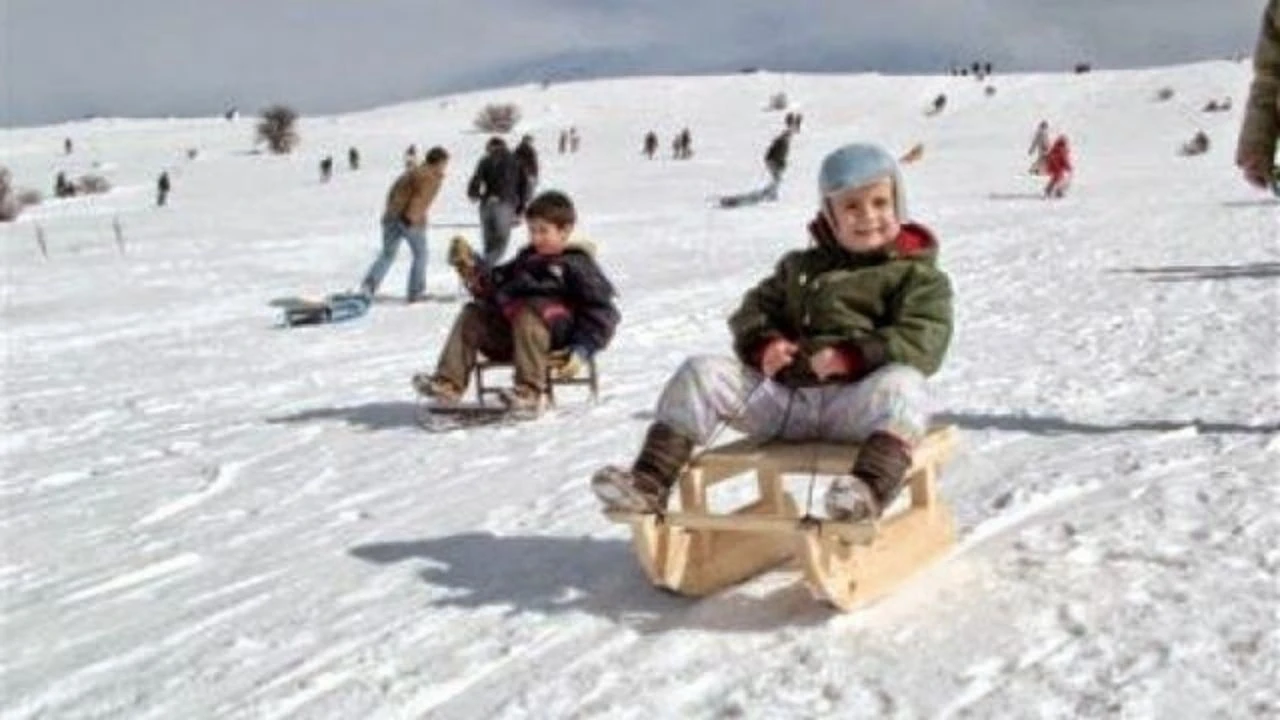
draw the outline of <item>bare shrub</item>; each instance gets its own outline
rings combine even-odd
[[[474,127],[482,132],[503,134],[511,132],[521,119],[521,112],[518,106],[513,103],[496,103],[487,105],[478,113],[474,121]]]
[[[1175,93],[1174,89],[1166,86],[1167,87],[1161,87],[1157,92],[1155,97],[1157,101],[1166,101],[1172,99]]]
[[[297,145],[300,139],[296,127],[298,116],[297,112],[290,107],[282,104],[267,107],[261,114],[261,118],[256,127],[257,138],[267,144],[272,153],[283,154],[291,152]]]

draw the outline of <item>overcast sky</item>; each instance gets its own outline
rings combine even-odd
[[[250,114],[271,101],[286,101],[306,114],[354,110],[457,90],[539,80],[630,74],[720,72],[749,67],[809,71],[935,72],[952,64],[985,58],[1001,69],[1059,69],[1084,59],[1099,67],[1132,67],[1216,58],[1253,49],[1264,0],[673,0],[0,0],[0,126],[31,125],[95,115],[154,116],[216,115],[233,104]]]

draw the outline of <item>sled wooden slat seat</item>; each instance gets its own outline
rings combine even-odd
[[[816,596],[845,611],[881,596],[954,544],[954,524],[949,510],[939,499],[936,488],[938,471],[954,450],[958,433],[953,426],[933,428],[914,453],[907,479],[910,503],[906,510],[882,518],[879,522],[849,523],[802,515],[783,484],[783,475],[840,475],[850,471],[859,448],[855,444],[736,441],[704,452],[686,471],[679,482],[679,509],[660,514],[608,513],[611,520],[629,525],[633,533],[633,548],[645,572],[654,584],[682,594],[701,597],[797,558],[805,581]],[[707,508],[707,487],[748,473],[754,475],[760,498],[729,513],[713,513]]]
[[[599,389],[598,371],[595,357],[591,358],[575,378],[560,378],[554,373],[567,361],[568,353],[558,351],[551,354],[545,382],[547,400],[553,405],[555,401],[555,386],[583,386],[587,388],[592,402],[598,401]],[[496,399],[503,389],[510,386],[510,382],[496,386],[487,385],[485,381],[485,371],[502,368],[510,370],[514,366],[512,361],[500,361],[490,360],[482,355],[477,358],[477,362],[473,371],[477,402],[483,405],[489,396],[493,396],[496,403],[501,401]]]

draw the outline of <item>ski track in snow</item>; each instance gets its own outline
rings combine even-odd
[[[270,299],[350,287],[376,252],[374,217],[404,145],[432,136],[456,154],[433,216],[429,289],[453,291],[443,247],[473,214],[461,190],[480,143],[465,127],[492,91],[307,122],[306,148],[358,144],[367,167],[318,187],[309,150],[282,159],[247,155],[248,125],[219,121],[92,121],[66,127],[0,131],[0,158],[26,186],[88,156],[111,167],[118,190],[107,196],[48,202],[2,228],[5,430],[0,438],[0,622],[3,719],[62,718],[1012,717],[1262,717],[1280,714],[1280,486],[1274,482],[1280,462],[1280,205],[1248,194],[1230,166],[1238,111],[1200,118],[1215,142],[1204,158],[1178,159],[1172,150],[1193,131],[1187,113],[1148,100],[1153,87],[1174,85],[1180,98],[1240,96],[1249,77],[1246,65],[1212,63],[1144,71],[998,77],[994,99],[968,78],[788,76],[788,93],[804,102],[807,120],[779,204],[726,212],[707,209],[706,196],[749,188],[761,173],[754,154],[776,132],[777,114],[757,112],[777,76],[639,79],[499,91],[526,109],[531,130],[577,123],[585,137],[579,156],[558,156],[540,131],[546,180],[573,193],[604,265],[619,285],[624,322],[601,362],[602,402],[587,408],[566,388],[563,411],[532,423],[423,433],[407,378],[433,362],[459,304],[379,302],[366,319],[322,328],[278,329]],[[926,160],[908,169],[912,207],[938,233],[957,294],[957,333],[944,370],[933,379],[940,420],[960,426],[964,445],[942,479],[962,536],[951,556],[886,599],[849,616],[819,606],[785,569],[699,602],[658,593],[641,578],[624,532],[600,517],[585,480],[598,465],[632,458],[663,381],[688,354],[730,352],[724,316],[785,250],[798,246],[813,210],[810,181],[825,150],[857,136],[900,147],[925,140]],[[1080,174],[1068,199],[1044,204],[1020,154],[1039,117],[1072,135]],[[697,156],[687,163],[634,160],[640,119],[694,127]],[[145,190],[160,165],[175,166],[173,205],[156,212]],[[943,116],[925,121],[919,108],[945,88],[951,101]],[[384,294],[402,292],[404,260],[388,276]],[[80,148],[70,160],[53,155],[69,132]],[[52,258],[39,257],[32,223],[43,226]],[[174,148],[200,146],[197,162],[177,161]],[[716,503],[742,499],[741,489],[717,488]],[[116,247],[110,220],[119,217],[127,242]],[[791,479],[802,502],[809,479]]]

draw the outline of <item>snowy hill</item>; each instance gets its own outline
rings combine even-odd
[[[251,120],[106,120],[0,132],[0,157],[19,185],[49,187],[59,169],[78,175],[96,164],[117,186],[108,196],[47,201],[0,230],[4,272],[0,567],[1,718],[940,717],[1262,717],[1280,715],[1280,245],[1280,206],[1239,181],[1230,161],[1250,70],[1245,64],[1212,63],[1141,71],[995,77],[990,98],[972,78],[770,75],[620,80],[477,93],[301,122],[302,149],[288,158],[251,154]],[[730,351],[724,317],[784,251],[804,243],[817,163],[828,149],[855,138],[926,147],[925,160],[907,170],[914,215],[937,231],[957,292],[957,337],[934,387],[942,419],[960,426],[964,445],[941,485],[961,524],[958,552],[883,602],[849,616],[830,613],[780,573],[696,603],[657,592],[643,581],[624,532],[601,517],[585,483],[593,468],[633,457],[661,384],[686,354]],[[429,291],[455,289],[443,252],[454,232],[477,233],[463,187],[485,138],[469,128],[478,108],[493,101],[518,102],[542,153],[544,185],[569,190],[619,290],[624,318],[614,345],[601,358],[603,402],[584,411],[511,427],[428,434],[416,426],[408,376],[432,364],[459,305],[381,303],[357,323],[287,331],[276,328],[272,297],[353,287],[375,254],[382,201],[408,143],[446,145],[455,158],[431,218]],[[707,197],[763,183],[762,151],[782,121],[764,105],[780,89],[806,114],[779,204],[729,211],[709,210]],[[1071,196],[1051,204],[1036,198],[1042,180],[1025,175],[1030,134],[1041,117],[1072,137],[1079,172]],[[688,124],[697,154],[688,162],[642,159],[641,135],[653,128],[664,142]],[[1174,150],[1200,126],[1213,138],[1208,155],[1182,159]],[[170,208],[151,208],[154,178],[166,167],[175,180]],[[555,154],[556,133],[575,124],[584,139],[578,155]],[[383,289],[399,296],[408,259],[406,250]],[[1237,110],[1208,116],[1199,105],[1228,94]],[[321,186],[316,167],[323,154],[335,156],[335,180]],[[940,118],[921,113],[939,91],[950,98]],[[364,169],[345,170],[349,145],[360,147]],[[1178,92],[1169,103],[1152,99],[1166,84]],[[75,138],[76,154],[61,156],[62,137]]]

